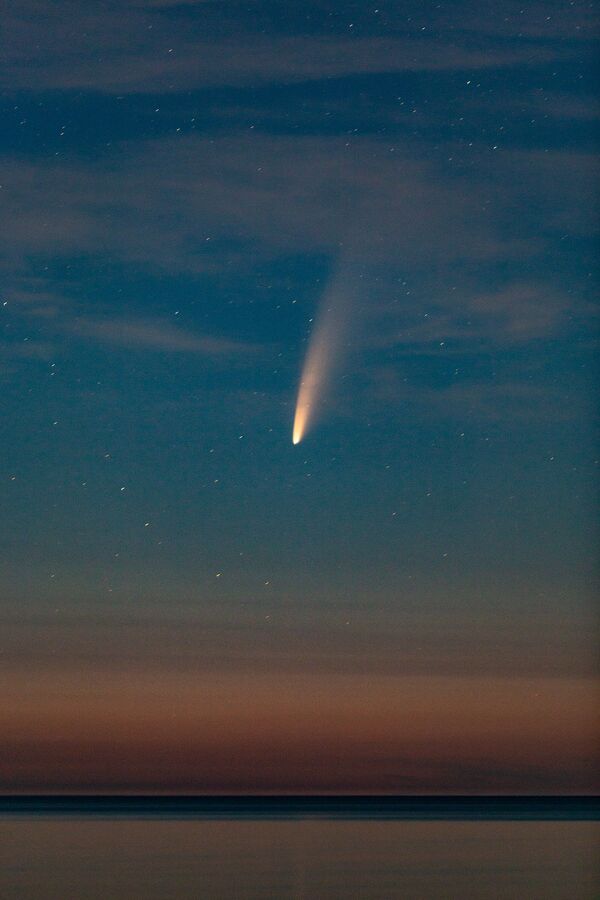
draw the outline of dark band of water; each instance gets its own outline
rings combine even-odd
[[[122,817],[145,817],[207,819],[265,819],[426,820],[451,820],[589,821],[600,819],[600,797],[581,796],[555,797],[488,796],[484,797],[334,796],[79,796],[0,796],[0,815],[56,815]]]

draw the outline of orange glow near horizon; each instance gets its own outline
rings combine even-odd
[[[0,718],[4,762],[0,770],[5,789],[13,792],[135,790],[219,792],[428,792],[477,792],[483,784],[489,792],[518,792],[532,786],[542,792],[583,792],[593,785],[594,695],[588,679],[525,678],[409,677],[291,674],[279,676],[276,690],[269,674],[239,678],[239,673],[194,673],[163,670],[90,670],[84,680],[77,670],[31,672],[25,686],[19,672],[5,680],[11,702]],[[539,773],[534,783],[531,779],[532,768]]]

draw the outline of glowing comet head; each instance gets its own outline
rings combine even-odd
[[[309,348],[305,362],[299,389],[294,421],[292,441],[294,445],[301,441],[313,419],[316,405],[322,397],[334,354],[332,348],[330,315],[326,315],[322,321],[318,323],[315,331],[311,337]]]
[[[296,409],[294,421],[292,441],[293,445],[299,444],[304,435],[308,419],[309,407],[307,403],[303,399],[303,386],[301,383]]]
[[[318,396],[322,393],[324,378],[327,372],[329,351],[326,330],[317,331],[311,342],[304,366],[303,377],[300,383],[294,421],[292,441],[294,445],[298,444],[303,438],[310,423]]]
[[[304,379],[300,385],[294,421],[292,441],[294,445],[300,443],[305,433],[309,420],[309,416],[311,405],[311,400],[314,396],[317,385],[313,379]],[[308,368],[308,358],[304,368]]]

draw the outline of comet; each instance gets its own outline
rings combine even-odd
[[[331,382],[331,378],[343,354],[353,291],[349,288],[348,279],[338,274],[333,280],[327,293],[310,338],[307,352],[302,371],[298,393],[293,426],[292,442],[295,446],[300,443],[317,419]]]

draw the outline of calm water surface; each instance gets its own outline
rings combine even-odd
[[[578,822],[260,821],[181,821],[170,819],[143,819],[5,816],[0,819],[0,900],[96,900],[112,898],[198,898],[246,900],[253,898],[346,898],[422,900],[477,898],[540,900],[594,900],[600,896],[600,885],[596,863],[597,823]]]

